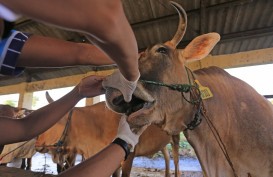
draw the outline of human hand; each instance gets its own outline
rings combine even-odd
[[[103,86],[106,90],[108,86],[109,87],[117,89],[123,94],[124,99],[126,102],[130,102],[132,98],[132,95],[135,90],[139,76],[138,77],[136,81],[129,81],[121,74],[119,70],[117,70],[111,75],[106,77],[104,81],[102,83]]]
[[[132,132],[128,123],[126,119],[127,119],[127,116],[123,114],[120,120],[118,130],[117,137],[125,141],[132,146],[131,150],[129,151],[133,152],[134,150],[135,145],[138,143],[139,139],[139,137],[143,132],[146,128],[145,126],[141,131],[140,131],[136,134]]]
[[[91,75],[93,76],[88,76],[82,79],[80,83],[77,85],[79,93],[82,97],[94,97],[105,93],[105,91],[103,87],[102,86],[102,82],[104,78],[103,76],[99,76]]]

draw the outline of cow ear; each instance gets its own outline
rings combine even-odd
[[[217,33],[208,33],[197,37],[189,43],[185,49],[184,49],[182,54],[184,59],[188,62],[199,60],[203,59],[204,58],[210,53],[213,48],[217,43],[220,39],[220,35]]]

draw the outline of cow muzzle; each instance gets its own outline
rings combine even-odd
[[[118,90],[113,88],[106,88],[106,102],[108,107],[115,112],[122,114],[126,114],[128,117],[128,122],[136,123],[139,125],[143,125],[144,121],[146,125],[148,123],[150,122],[146,121],[145,121],[141,119],[140,120],[141,122],[134,120],[137,118],[143,116],[143,114],[146,114],[153,110],[154,107],[156,102],[154,98],[147,92],[145,90],[141,84],[138,84],[136,89],[134,93],[133,92],[132,100],[128,103],[124,101],[122,93]]]

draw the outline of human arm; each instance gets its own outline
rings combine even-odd
[[[52,103],[33,112],[22,119],[13,119],[0,117],[0,145],[13,143],[27,140],[31,139],[45,131],[53,125],[60,119],[72,108],[73,108],[78,101],[85,97],[93,97],[104,93],[104,89],[102,88],[101,84],[103,77],[97,76],[90,76],[85,78],[70,92],[58,100]]]
[[[81,163],[67,170],[59,175],[57,176],[60,177],[76,177],[74,176],[81,177],[107,177],[111,176],[116,169],[121,165],[121,163],[124,159],[125,155],[125,151],[119,145],[115,144],[111,144],[105,148],[101,151],[95,155]]]
[[[55,25],[64,28],[86,33],[92,41],[95,44],[105,52],[110,57],[115,61],[124,77],[129,81],[135,81],[139,78],[138,64],[137,57],[138,59],[137,49],[138,51],[136,40],[132,30],[127,20],[123,10],[122,4],[120,0],[57,0],[59,1],[51,0],[45,0],[41,1],[31,0],[0,0],[0,2],[12,10],[17,13],[22,14],[34,19]]]
[[[95,46],[91,44],[83,43],[79,43],[71,42],[53,38],[35,35],[31,35],[23,47],[20,55],[17,61],[17,67],[58,67],[78,65],[104,65],[115,64],[105,53]]]

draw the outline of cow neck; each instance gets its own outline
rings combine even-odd
[[[190,69],[185,66],[186,73],[188,80],[189,85],[193,85],[194,87],[191,88],[189,92],[190,96],[190,100],[194,100],[189,102],[192,103],[196,109],[196,111],[194,114],[193,119],[189,124],[188,122],[187,126],[184,131],[189,130],[193,130],[202,122],[202,118],[201,114],[204,112],[204,108],[203,103],[201,97],[201,93],[200,93],[198,84],[195,82],[195,78],[193,73]],[[185,100],[183,93],[182,95]]]
[[[200,101],[198,105],[197,111],[195,114],[194,119],[186,126],[188,126],[184,131],[190,129],[188,130],[192,130],[200,124],[202,120],[202,116],[205,118],[206,121],[211,131],[219,146],[227,161],[233,172],[234,176],[234,177],[238,177],[238,176],[235,170],[232,162],[230,158],[226,148],[216,128],[213,124],[210,118],[206,113],[207,112],[204,106],[204,104],[201,98],[201,94],[199,90],[200,89],[190,90],[191,97],[196,97],[196,93],[197,94]],[[194,84],[196,87],[197,88],[199,87],[197,83],[195,82],[196,78],[195,78],[193,73],[190,69],[185,66],[186,72],[189,82],[189,84]],[[201,114],[203,115],[201,116],[200,116]]]
[[[62,151],[61,147],[65,146],[64,145],[65,140],[67,136],[69,126],[70,126],[72,116],[73,110],[74,109],[70,110],[68,117],[67,122],[64,129],[62,134],[60,138],[57,143],[56,142],[53,146],[57,147],[57,152],[61,152]]]

